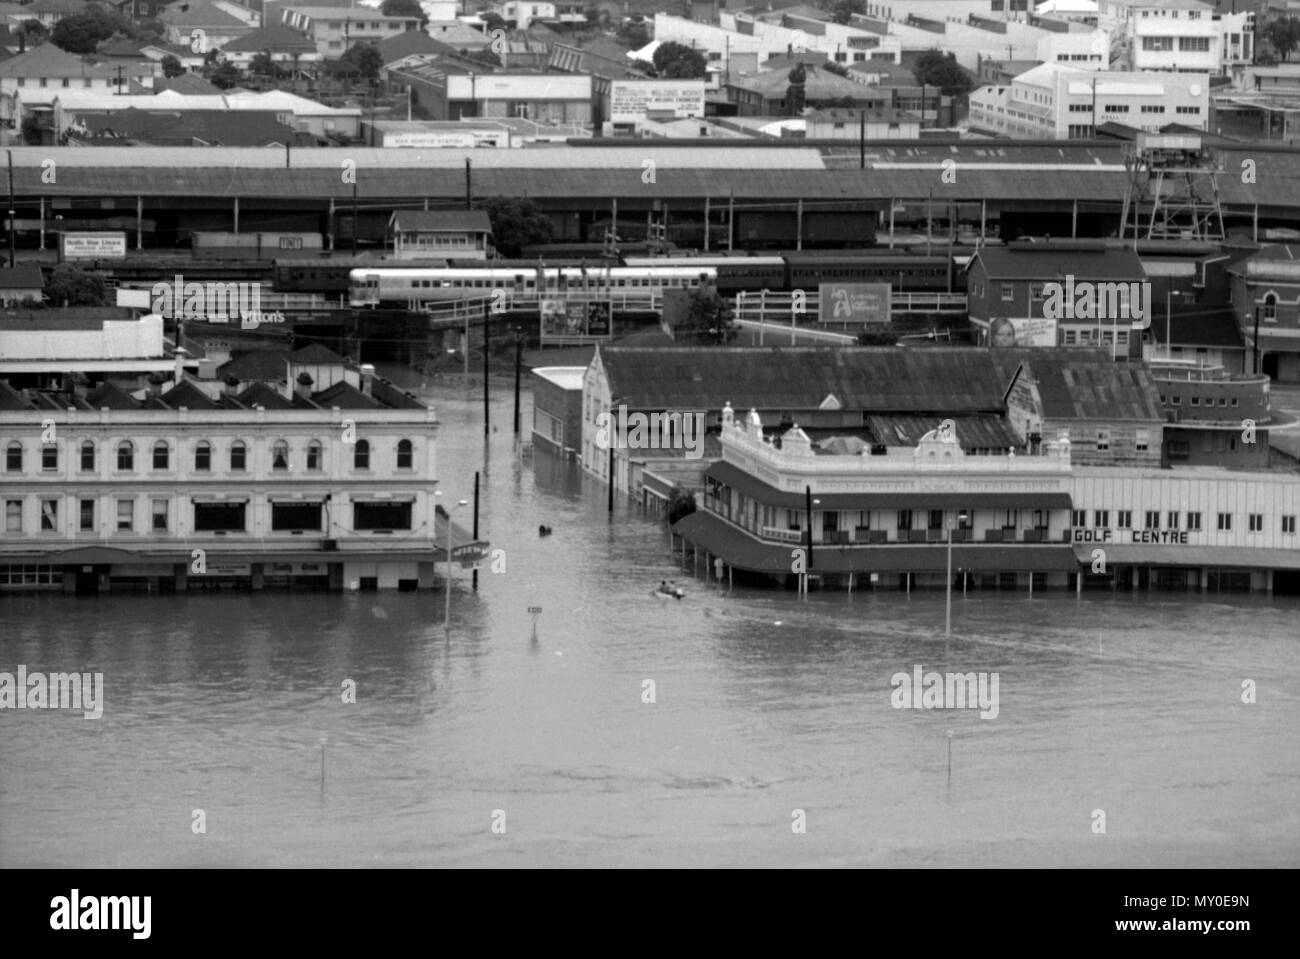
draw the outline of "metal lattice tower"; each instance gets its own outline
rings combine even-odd
[[[1218,241],[1226,238],[1216,176],[1223,171],[1222,164],[1212,150],[1204,146],[1200,134],[1161,134],[1139,133],[1135,142],[1126,146],[1124,159],[1128,177],[1120,228],[1120,239],[1176,239]]]

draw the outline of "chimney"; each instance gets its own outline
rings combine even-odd
[[[184,369],[183,364],[185,355],[187,355],[187,351],[182,347],[177,347],[174,354],[173,386],[179,385],[184,380]]]
[[[232,375],[225,377],[223,393],[229,397],[234,397],[238,394],[240,385],[240,380]]]
[[[373,395],[373,383],[375,372],[375,367],[371,364],[361,364],[360,371],[361,391],[368,396]]]
[[[294,388],[296,394],[306,399],[310,399],[312,391],[313,379],[309,373],[303,371],[297,376]]]

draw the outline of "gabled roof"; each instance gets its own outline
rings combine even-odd
[[[1168,324],[1159,320],[1153,322],[1150,331],[1156,343],[1164,345],[1166,341],[1166,330],[1168,326],[1168,337],[1174,345],[1196,347],[1243,348],[1244,342],[1243,335],[1230,307],[1225,306],[1218,309],[1208,308],[1202,304],[1192,303],[1187,304],[1175,303],[1170,305]]]
[[[312,401],[326,409],[337,406],[342,409],[361,409],[378,408],[383,405],[379,401],[363,392],[345,381],[340,381],[326,389],[312,394]]]
[[[1024,279],[1062,282],[1067,275],[1073,275],[1078,280],[1099,281],[1144,280],[1147,274],[1137,253],[1128,248],[1096,250],[1061,249],[1045,244],[1022,247],[983,247],[973,256],[967,269],[973,269],[978,260],[991,279]]]
[[[172,4],[159,13],[158,18],[168,25],[187,28],[199,27],[206,28],[241,28],[241,32],[249,30],[248,25],[237,17],[216,6],[211,0],[181,0]]]
[[[176,410],[182,407],[195,410],[206,410],[217,409],[218,405],[199,388],[186,379],[158,397],[169,407]]]
[[[472,232],[491,233],[491,224],[487,212],[479,209],[470,211],[395,211],[389,222],[395,230],[405,232],[409,231],[422,232]]]
[[[84,59],[47,42],[8,59],[0,63],[0,78],[78,77],[115,76],[116,67],[92,65]]]
[[[154,85],[154,93],[173,92],[183,95],[197,95],[220,96],[224,92],[198,73],[187,72],[178,76],[170,78],[160,77],[155,78]]]
[[[221,365],[216,372],[219,379],[233,378],[241,382],[279,382],[285,379],[287,351],[275,350],[252,350],[244,352],[235,352],[229,361]]]
[[[221,49],[226,53],[258,53],[264,51],[289,54],[300,53],[315,53],[317,48],[315,43],[300,33],[282,25],[273,25],[268,27],[260,28],[226,43]]]
[[[289,354],[287,358],[288,362],[295,365],[346,365],[346,359],[322,344],[312,343]]]
[[[41,289],[43,285],[43,275],[40,267],[34,264],[17,264],[12,268],[0,267],[0,289]]]
[[[1022,353],[1024,366],[1036,380],[1044,418],[1051,420],[1134,421],[1163,422],[1165,418],[1157,386],[1146,364],[1117,362],[1103,350],[1040,350]]]
[[[10,386],[7,380],[0,380],[0,411],[21,411],[30,409],[30,405],[26,401],[21,393]]]
[[[249,408],[260,406],[270,409],[294,409],[294,404],[271,386],[264,382],[255,382],[236,397],[240,403]]]
[[[375,44],[385,66],[413,54],[435,54],[450,55],[459,53],[458,49],[431,37],[422,30],[409,30],[382,40]]]
[[[37,0],[25,8],[35,14],[44,13],[54,13],[72,15],[83,13],[89,5],[87,0]]]
[[[114,410],[133,410],[138,408],[137,402],[127,393],[110,382],[106,381],[86,393],[86,400],[93,409],[108,408]]]

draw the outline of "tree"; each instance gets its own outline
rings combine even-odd
[[[593,5],[587,7],[584,11],[584,17],[588,26],[594,27],[608,20],[608,14],[603,10],[598,7]]]
[[[675,338],[713,345],[725,344],[738,337],[739,327],[732,320],[731,308],[715,289],[710,287],[702,287],[689,292],[686,308],[675,330]]]
[[[674,486],[670,493],[667,509],[667,520],[670,525],[691,514],[697,510],[697,505],[693,493],[679,486]]]
[[[953,53],[945,55],[936,49],[922,53],[912,71],[919,83],[938,88],[943,95],[950,96],[964,95],[969,92],[973,85],[973,77],[958,64]]]
[[[208,75],[208,80],[220,89],[226,90],[237,86],[243,81],[244,77],[240,70],[231,63],[222,60]]]
[[[787,89],[786,100],[788,111],[791,116],[798,116],[802,114],[806,99],[806,71],[802,63],[798,63],[788,74],[789,85]]]
[[[99,43],[119,34],[130,39],[137,39],[140,32],[132,21],[110,9],[97,6],[88,6],[84,13],[65,17],[55,24],[51,34],[52,41],[63,50],[77,54],[94,53]]]
[[[1268,23],[1264,31],[1265,38],[1281,57],[1284,62],[1289,60],[1289,55],[1300,43],[1300,18],[1290,16],[1275,18]]]
[[[651,39],[647,24],[641,19],[636,19],[622,24],[616,32],[616,36],[619,41],[635,51],[647,45]]]
[[[490,220],[495,248],[503,257],[514,258],[520,257],[523,247],[535,244],[550,243],[554,231],[551,221],[531,199],[519,197],[494,197],[485,201],[482,205]]]
[[[85,270],[66,264],[62,264],[54,268],[45,284],[44,292],[50,303],[59,306],[104,306],[106,301],[106,287],[103,275],[97,272]]]
[[[21,134],[24,143],[28,145],[41,145],[44,140],[44,131],[37,117],[33,114],[28,114],[23,119],[21,125]]]
[[[161,61],[161,66],[164,76],[168,78],[173,78],[185,74],[187,71],[176,56],[169,54],[163,57]]]
[[[285,76],[285,70],[274,61],[269,51],[263,50],[252,57],[249,64],[248,71],[251,75],[269,76],[275,78],[279,78]]]
[[[355,45],[347,50],[340,59],[341,62],[352,66],[361,77],[371,81],[376,80],[383,65],[383,58],[375,45],[367,43]]]
[[[489,11],[490,12],[482,12],[478,15],[483,22],[486,30],[489,33],[494,30],[500,29],[504,30],[509,28],[509,23],[497,13]]]
[[[421,7],[418,0],[384,0],[380,8],[381,13],[387,16],[400,17],[418,17],[420,21],[420,30],[424,30],[430,20]]]
[[[853,14],[863,15],[867,13],[865,0],[835,0],[830,9],[835,23],[843,25],[848,24]]]
[[[706,59],[702,53],[675,41],[668,41],[660,45],[655,51],[652,60],[659,77],[674,79],[700,79],[706,76]]]

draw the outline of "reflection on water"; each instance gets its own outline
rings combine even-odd
[[[510,389],[495,387],[493,432],[483,486],[484,536],[506,552],[506,573],[456,582],[448,639],[441,593],[0,596],[0,670],[104,671],[106,706],[101,721],[59,711],[0,711],[0,865],[546,865],[550,864],[1217,865],[1300,864],[1300,720],[1295,600],[1249,597],[973,593],[954,599],[954,637],[942,638],[943,594],[815,593],[803,603],[792,592],[722,589],[698,579],[680,604],[653,599],[652,586],[680,572],[661,528],[622,503],[609,519],[602,487],[553,457],[522,463],[512,455]],[[893,710],[889,678],[918,664],[937,671],[998,671],[1000,716],[982,721],[977,711]],[[484,461],[480,393],[454,383],[434,388],[444,425],[439,460],[450,495],[469,498]],[[1107,835],[1091,834],[1092,810],[1106,810]],[[806,811],[807,835],[791,834],[792,810]],[[1258,703],[1241,703],[1242,680],[1258,683]],[[191,833],[193,810],[205,810],[207,834]],[[506,836],[489,831],[496,809],[507,814]],[[341,701],[345,680],[356,682],[356,704]],[[655,680],[655,703],[642,702],[643,680]],[[528,606],[543,606],[534,643]],[[953,732],[951,781],[947,771],[947,731]]]

